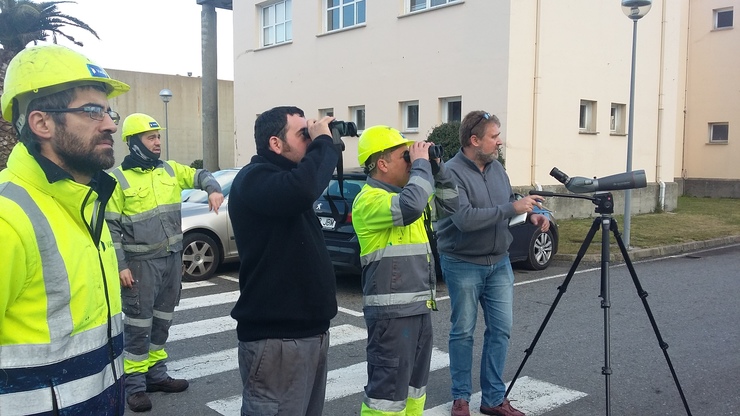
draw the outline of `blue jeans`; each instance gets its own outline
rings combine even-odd
[[[483,310],[486,327],[481,362],[480,379],[482,395],[482,405],[488,407],[497,406],[503,401],[505,390],[503,375],[513,318],[513,287],[514,277],[508,255],[494,265],[480,265],[441,255],[441,265],[451,301],[451,325],[449,343],[450,369],[452,383],[451,392],[454,400],[461,398],[469,402],[472,393],[471,378],[474,336],[479,301]]]

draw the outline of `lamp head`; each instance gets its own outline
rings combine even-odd
[[[622,0],[621,3],[622,10],[627,17],[631,19],[636,21],[643,17],[648,13],[651,8],[652,0]]]
[[[159,93],[159,95],[163,102],[168,103],[171,99],[173,95],[171,90],[167,89],[162,89]]]

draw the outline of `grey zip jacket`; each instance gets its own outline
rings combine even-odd
[[[512,203],[515,199],[508,176],[499,161],[495,160],[486,165],[483,172],[459,150],[458,153],[446,163],[447,168],[451,171],[458,184],[459,196],[459,208],[453,215],[437,221],[438,249],[441,254],[479,265],[493,265],[508,255],[508,249],[513,239],[508,228],[508,220],[516,214]]]

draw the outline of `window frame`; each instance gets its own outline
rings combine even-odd
[[[349,107],[351,121],[355,123],[357,127],[358,135],[366,128],[366,110],[364,105],[359,106],[353,106]],[[359,112],[363,115],[360,118]]]
[[[454,122],[452,121],[461,122],[462,120],[462,96],[455,96],[453,97],[448,97],[440,98],[441,113],[442,117],[442,122],[445,123]],[[450,112],[450,105],[455,103],[459,103],[459,107],[457,111],[459,118],[457,119],[451,119]]]
[[[318,110],[318,118],[320,119],[326,116],[330,116],[333,117],[334,115],[334,108],[322,108]]]
[[[610,134],[615,135],[622,135],[626,134],[626,104],[618,103],[611,103],[610,116]]]
[[[734,12],[733,7],[725,7],[727,8],[713,9],[713,30],[726,30],[734,28]],[[730,24],[728,25],[720,26],[720,14],[726,13],[730,11]]]
[[[330,7],[327,0],[323,0],[323,17],[324,23],[323,25],[325,33],[329,33],[364,25],[366,24],[367,17],[366,13],[367,5],[367,0],[338,0],[338,4]],[[329,16],[330,10],[338,10],[339,24],[337,28],[330,28],[329,25],[330,21]],[[345,25],[345,18],[344,9],[352,5],[353,11],[353,16],[354,22],[349,25]],[[357,6],[361,4],[363,13],[362,14],[363,22],[358,21],[360,17]]]
[[[292,0],[278,0],[260,7],[260,48],[272,47],[292,42]],[[283,5],[283,21],[277,22],[277,14],[276,7],[281,4]],[[283,27],[283,41],[277,41],[278,28],[281,24]],[[272,21],[265,25],[265,12],[271,10]],[[271,43],[266,44],[265,33],[269,29],[272,37]]]
[[[417,133],[419,130],[420,106],[418,100],[408,101],[400,102],[401,109],[402,121],[403,132],[413,133]],[[410,118],[411,114],[409,110],[414,107],[417,109],[415,111],[416,115],[415,126],[411,125],[412,124]]]
[[[438,8],[447,6],[454,3],[459,3],[465,0],[416,0],[417,4],[415,10],[412,5],[413,0],[405,0],[404,3],[406,13],[415,13]],[[438,4],[431,4],[434,2],[442,2]],[[424,3],[421,8],[419,3],[423,3]]]
[[[708,142],[711,144],[729,144],[729,122],[709,122],[708,125]],[[715,138],[715,127],[726,127],[725,133],[726,137],[723,139],[719,139]]]
[[[579,119],[579,133],[586,134],[597,134],[596,126],[597,102],[595,101],[582,99],[580,100]]]

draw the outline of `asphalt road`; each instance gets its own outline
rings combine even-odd
[[[664,341],[669,345],[667,351],[693,415],[740,415],[740,331],[737,324],[740,317],[740,245],[675,256],[635,262],[636,273]],[[524,366],[510,397],[529,415],[593,416],[606,414],[606,378],[601,372],[605,362],[604,312],[600,297],[601,273],[600,264],[581,264]],[[151,393],[154,406],[151,414],[167,416],[238,414],[241,387],[236,360],[236,339],[229,313],[238,290],[236,269],[232,266],[202,286],[185,286],[168,347],[171,375],[190,378],[191,389],[179,394]],[[610,403],[612,415],[687,415],[655,333],[625,265],[613,263],[609,269],[610,311]],[[329,380],[325,416],[359,415],[365,366],[364,334],[359,277],[338,276],[339,315],[333,320]],[[510,381],[525,356],[571,265],[557,262],[544,272],[516,271],[514,326],[505,377]],[[434,312],[435,349],[425,414],[429,416],[449,414],[450,403],[448,362],[446,357],[450,310],[445,285],[439,282],[439,312]],[[480,318],[476,334],[474,369],[479,362],[484,325]],[[478,377],[474,374],[473,386],[478,386]]]

